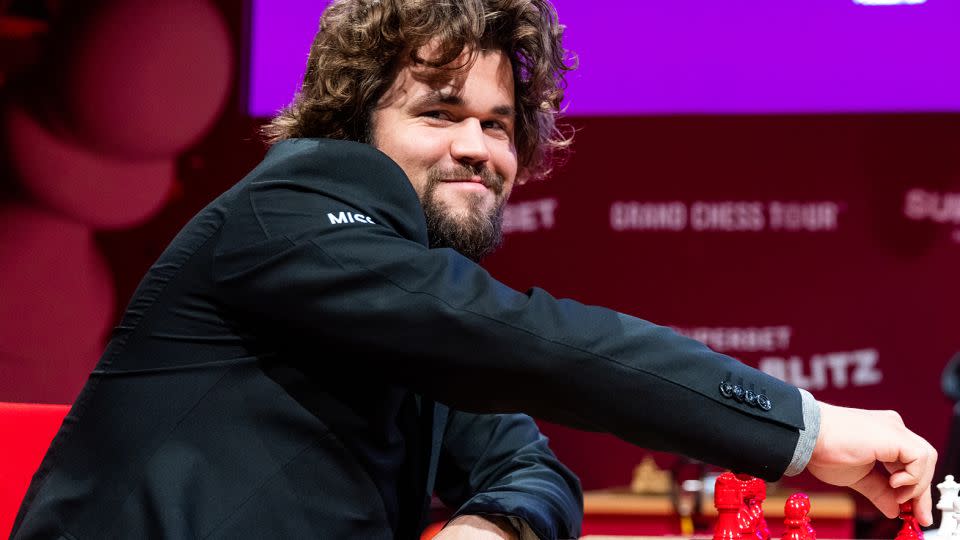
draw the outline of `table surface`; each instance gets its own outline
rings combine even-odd
[[[669,494],[637,494],[624,488],[616,489],[589,491],[584,492],[584,515],[597,514],[644,515],[675,515],[676,512]],[[811,515],[819,519],[852,519],[855,515],[855,501],[850,494],[838,491],[824,492],[807,491],[811,504]],[[782,518],[786,499],[792,492],[770,493],[763,506],[765,515],[769,518]],[[704,515],[715,515],[716,511],[710,498],[704,497],[701,501],[701,509]]]

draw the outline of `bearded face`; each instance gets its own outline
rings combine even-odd
[[[513,77],[509,59],[500,51],[485,51],[477,54],[474,61],[462,69],[452,70],[444,77],[437,77],[437,70],[412,63],[403,66],[371,115],[370,141],[402,168],[419,196],[426,216],[431,247],[449,247],[476,261],[495,249],[500,242],[503,210],[517,176],[518,164],[514,138],[515,115]]]

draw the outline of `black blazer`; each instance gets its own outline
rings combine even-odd
[[[353,142],[304,139],[278,143],[248,176],[194,217],[169,246],[138,287],[104,354],[54,440],[29,489],[13,529],[13,538],[201,537],[206,538],[268,537],[371,538],[412,537],[419,532],[428,495],[434,491],[462,512],[521,516],[543,538],[578,535],[581,507],[578,482],[551,454],[526,413],[571,426],[607,432],[646,447],[677,452],[773,480],[789,464],[803,420],[798,390],[660,326],[609,310],[556,299],[536,288],[521,294],[498,283],[483,269],[450,249],[428,249],[424,218],[416,194],[400,168],[378,150]]]

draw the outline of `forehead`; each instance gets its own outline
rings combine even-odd
[[[394,80],[380,101],[380,106],[406,106],[426,96],[434,96],[441,101],[485,109],[492,108],[514,107],[514,87],[513,72],[510,60],[503,52],[495,50],[478,52],[472,57],[466,52],[443,68],[435,68],[407,60],[398,70]]]

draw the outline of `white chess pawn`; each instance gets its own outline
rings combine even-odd
[[[940,497],[936,506],[942,513],[940,526],[937,532],[937,537],[946,539],[948,536],[952,536],[957,529],[957,503],[960,499],[957,494],[960,492],[960,484],[954,481],[953,475],[947,475],[942,483],[935,485],[940,492]]]

